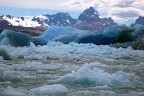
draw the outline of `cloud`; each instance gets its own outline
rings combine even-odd
[[[129,19],[134,19],[138,17],[139,16],[144,16],[144,11],[140,9],[133,7],[127,7],[125,8],[121,7],[123,8],[119,7],[114,8],[116,9],[111,9],[111,11],[107,14],[112,17],[113,17],[114,20],[121,22],[125,21]]]
[[[90,7],[88,5],[90,1],[90,4],[92,0],[68,0],[70,1],[65,1],[67,2],[62,5],[66,6],[72,10],[85,10],[83,9]]]
[[[66,2],[66,0],[0,0],[0,6],[16,7],[25,8],[30,8],[45,9],[63,9],[61,10],[65,9],[65,6],[62,5],[63,2]]]
[[[121,0],[118,2],[119,3],[114,6],[123,8],[132,6],[132,4],[137,0],[126,0],[128,1],[124,0]]]
[[[105,17],[112,17],[115,21],[119,22],[123,22],[128,20],[131,19],[135,19],[139,16],[144,16],[144,10],[143,10],[144,8],[143,3],[144,5],[144,0],[80,0],[79,3],[75,3],[78,5],[76,6],[74,6],[72,5],[76,2],[78,2],[78,0],[70,0],[74,2],[70,3],[72,2],[67,2],[67,3],[71,9],[75,9],[76,8],[77,10],[81,10],[87,8],[91,6],[94,6],[97,11],[101,14],[106,14],[102,16]],[[82,6],[80,7],[76,7],[78,6]]]
[[[106,17],[111,17],[116,21],[121,22],[125,21],[129,19],[134,19],[138,17],[139,16],[144,16],[144,0],[22,0],[0,0],[0,6],[8,6],[15,7],[32,8],[36,8],[51,9],[62,10],[66,10],[81,11],[81,12],[85,9],[90,7],[91,6],[95,7],[95,9],[99,12],[101,16]]]

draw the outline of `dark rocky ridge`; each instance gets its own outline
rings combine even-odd
[[[41,24],[45,23],[46,24],[50,25],[50,26],[54,25],[61,26],[70,26],[83,30],[99,31],[101,32],[105,29],[104,28],[114,25],[118,25],[111,19],[113,18],[101,18],[99,17],[99,13],[92,7],[89,8],[85,10],[84,11],[78,18],[79,19],[75,19],[71,17],[68,13],[59,13],[51,15],[47,14],[42,16],[44,16],[48,18],[44,20],[41,20],[38,16],[36,19],[36,16],[31,20],[36,21],[40,23]]]
[[[50,26],[54,25],[61,26],[72,26],[76,23],[76,19],[72,18],[68,13],[61,13],[63,12],[51,15],[47,14],[42,16],[44,16],[48,18],[44,20],[41,20],[41,18],[35,16],[32,20],[41,23],[39,24],[43,24],[44,23],[49,25]]]
[[[80,15],[78,19],[79,21],[80,22],[76,24],[75,27],[82,30],[87,30],[96,31],[103,32],[103,31],[105,28],[113,25],[118,25],[111,19],[113,18],[101,18],[100,19],[99,14],[93,7],[89,7],[91,8],[87,9],[81,14]]]

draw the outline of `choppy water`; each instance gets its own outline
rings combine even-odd
[[[13,55],[17,52],[15,51],[14,51],[10,53],[14,58],[14,60],[7,61],[1,60],[0,63],[0,94],[6,89],[10,86],[13,88],[22,88],[28,90],[26,96],[29,96],[28,93],[30,89],[39,87],[45,84],[50,85],[54,84],[51,81],[72,72],[72,71],[76,71],[80,69],[84,64],[90,64],[97,63],[104,64],[104,66],[101,65],[95,66],[99,68],[110,74],[113,74],[119,71],[122,71],[129,74],[129,79],[132,83],[133,82],[137,81],[138,83],[134,85],[130,86],[112,86],[108,84],[102,85],[103,86],[99,86],[96,84],[61,84],[64,86],[69,90],[67,94],[65,94],[67,96],[144,96],[144,63],[143,65],[144,59],[144,52],[139,50],[140,51],[128,51],[124,49],[122,49],[122,51],[114,49],[113,51],[109,52],[109,50],[105,52],[100,52],[97,54],[93,53],[91,54],[89,53],[91,49],[84,50],[84,52],[80,52],[76,51],[72,52],[71,51],[67,51],[67,53],[61,53],[56,54],[56,51],[63,51],[66,49],[60,49],[62,48],[56,47],[59,48],[55,51],[43,52],[29,53],[25,53],[25,55],[21,55],[21,53],[17,53],[19,55]],[[47,96],[59,96],[59,95],[63,96],[64,94],[52,94]],[[35,56],[42,57],[40,58],[31,58]],[[96,50],[98,50],[98,49],[91,47],[92,48]],[[40,96],[44,96],[42,95],[37,95]],[[1,95],[0,96],[4,96],[5,95]],[[8,96],[12,96],[14,95],[10,95]],[[54,52],[54,54],[51,53]]]

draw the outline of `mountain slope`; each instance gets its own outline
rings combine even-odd
[[[143,16],[139,16],[136,20],[135,23],[131,24],[131,27],[134,27],[136,25],[144,25],[144,17]]]
[[[52,25],[63,26],[72,26],[76,23],[76,19],[74,19],[67,13],[62,12],[60,13],[59,13],[51,15],[48,14],[39,16],[34,16],[34,18],[32,20],[37,22],[41,24],[44,24],[52,26]]]
[[[5,29],[10,30],[19,31],[27,33],[31,35],[35,35],[33,36],[38,35],[42,34],[40,33],[42,32],[48,27],[44,25],[37,22],[33,21],[29,18],[20,17],[18,18],[13,17],[9,15],[2,15],[4,16],[0,16],[0,30],[4,30]]]
[[[87,9],[81,14],[80,15],[78,19],[80,21],[74,26],[77,28],[83,30],[100,31],[101,33],[105,28],[113,25],[118,25],[111,19],[113,18],[101,18],[100,19],[99,14],[93,7],[89,7],[91,8]]]

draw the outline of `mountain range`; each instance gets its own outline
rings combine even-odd
[[[79,15],[78,19],[73,18],[66,12],[61,12],[51,15],[48,14],[36,16],[18,17],[18,18],[8,15],[6,15],[0,16],[0,29],[1,31],[5,29],[17,31],[19,31],[27,33],[31,35],[37,36],[41,34],[42,32],[48,28],[48,26],[54,26],[52,25],[59,26],[71,26],[77,28],[77,29],[86,30],[94,31],[99,32],[103,32],[103,30],[107,27],[115,25],[117,25],[112,18],[100,18],[99,14],[93,7],[89,7],[91,8],[86,9]],[[136,25],[137,24],[143,24],[144,26],[144,17],[139,17],[136,21],[132,26]]]

